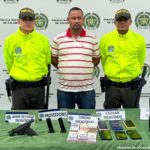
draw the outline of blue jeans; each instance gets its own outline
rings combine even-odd
[[[78,108],[81,109],[95,109],[95,90],[86,91],[78,92],[67,92],[59,90],[57,90],[57,96],[58,108],[64,108],[73,109],[75,108],[75,104],[77,104]]]

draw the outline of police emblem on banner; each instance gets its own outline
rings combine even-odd
[[[72,2],[72,0],[57,0],[58,3],[63,4],[67,4]]]
[[[113,52],[115,48],[113,45],[109,45],[111,46],[108,46],[108,52]]]
[[[85,16],[84,27],[89,30],[94,30],[99,28],[100,22],[100,17],[95,13],[87,13]]]
[[[39,30],[45,30],[48,26],[48,21],[49,23],[47,16],[45,14],[41,13],[36,13],[35,15],[36,25],[36,29]]]
[[[100,70],[99,66],[95,66],[97,67],[94,67],[93,77],[94,75],[94,77],[98,78],[100,74]]]
[[[121,3],[125,1],[126,0],[110,0],[110,2],[115,3]]]
[[[20,54],[22,52],[22,48],[20,47],[16,47],[15,49],[15,53],[18,54]]]
[[[5,3],[10,3],[10,4],[14,3],[18,3],[20,1],[18,0],[4,0]]]
[[[150,27],[150,13],[148,12],[141,12],[136,16],[135,20],[135,24],[137,28],[142,29],[149,29]]]

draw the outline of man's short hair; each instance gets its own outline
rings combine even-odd
[[[78,7],[74,7],[70,9],[68,13],[68,17],[70,13],[70,12],[75,10],[79,10],[80,11],[84,14],[82,9]]]

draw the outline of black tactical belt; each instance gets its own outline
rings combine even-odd
[[[45,86],[46,84],[45,80],[47,79],[43,78],[42,80],[33,82],[26,82],[18,81],[14,80],[15,84],[15,87],[22,87],[27,88],[32,87],[30,88],[34,87]]]
[[[133,84],[134,81],[127,82],[123,83],[119,82],[109,81],[111,86],[113,86],[121,88],[126,88],[131,87],[134,83]]]

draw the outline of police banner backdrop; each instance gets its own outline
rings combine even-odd
[[[6,68],[3,57],[3,49],[4,39],[10,34],[16,31],[18,27],[17,22],[19,11],[21,8],[28,7],[32,8],[36,13],[36,30],[48,36],[51,44],[54,37],[58,34],[64,31],[68,28],[68,24],[66,19],[68,14],[69,9],[76,6],[81,8],[84,12],[85,16],[84,28],[90,32],[96,35],[99,40],[102,35],[113,30],[115,28],[114,23],[113,25],[115,12],[119,9],[124,8],[128,9],[131,13],[132,17],[132,23],[131,28],[136,32],[140,33],[145,37],[147,46],[147,56],[146,60],[147,70],[146,76],[147,84],[143,87],[140,103],[140,107],[148,106],[148,101],[150,94],[150,88],[149,90],[150,82],[150,77],[149,79],[150,71],[149,67],[150,63],[150,5],[148,5],[149,0],[88,0],[84,1],[84,0],[32,0],[29,1],[25,0],[1,0],[0,3],[0,109],[10,109],[12,104],[8,101],[5,85],[5,81],[8,77]],[[101,68],[101,63],[95,69],[94,73],[96,94],[96,108],[102,108],[103,106],[104,96],[101,92],[99,80],[100,76],[103,76],[103,72]],[[51,71],[52,83],[50,89],[50,97],[49,108],[57,108],[57,100],[56,96],[57,86],[57,77],[58,79],[57,70],[53,67],[51,67]]]

